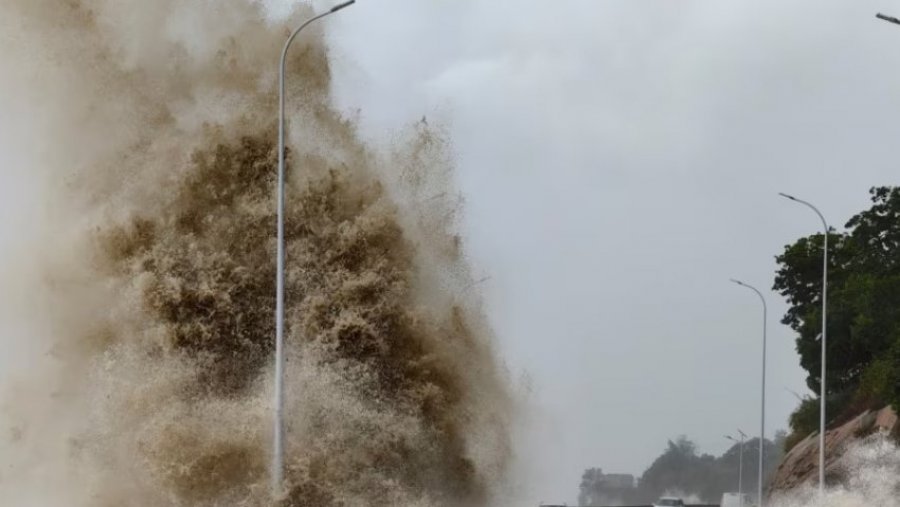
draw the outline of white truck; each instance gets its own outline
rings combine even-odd
[[[720,507],[752,507],[753,504],[748,494],[728,493],[724,493],[721,502]]]

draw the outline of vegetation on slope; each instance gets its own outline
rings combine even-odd
[[[829,231],[826,391],[828,396],[827,410],[830,424],[839,423],[866,409],[882,407],[889,404],[900,408],[900,187],[877,187],[870,190],[872,206],[852,217],[845,225],[846,232]],[[821,331],[822,260],[824,233],[801,238],[786,247],[776,259],[779,265],[773,287],[788,300],[789,308],[781,321],[798,333],[796,343],[802,366],[808,373],[807,384],[817,394],[821,385],[821,347],[819,337]],[[818,428],[819,399],[810,397],[803,401],[790,419],[792,433],[785,442],[788,448]]]

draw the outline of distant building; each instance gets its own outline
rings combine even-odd
[[[579,506],[610,505],[621,505],[630,503],[636,492],[636,481],[634,476],[630,474],[604,474],[600,468],[593,468],[585,471],[580,488],[579,501]]]

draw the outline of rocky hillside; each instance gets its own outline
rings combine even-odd
[[[867,411],[848,422],[826,431],[826,481],[832,483],[841,481],[840,460],[849,445],[876,432],[895,435],[900,431],[897,414],[888,406],[880,410]],[[770,493],[786,492],[808,482],[815,482],[818,477],[818,433],[813,433],[793,447],[785,456],[778,468],[770,485]]]

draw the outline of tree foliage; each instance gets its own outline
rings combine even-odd
[[[630,480],[625,484],[621,481],[610,480],[611,476],[603,473],[601,468],[589,468],[583,473],[579,493],[579,506],[609,505],[627,505],[635,503],[637,498],[637,491],[634,487],[633,477],[627,476]]]
[[[668,442],[664,450],[645,471],[632,491],[624,492],[619,489],[611,491],[604,488],[604,475],[599,468],[588,469],[583,473],[578,505],[629,505],[650,503],[664,494],[678,494],[697,497],[710,502],[719,502],[723,493],[737,491],[741,452],[739,444],[735,444],[719,457],[706,454],[698,454],[696,446],[692,441],[683,436]],[[759,439],[753,438],[744,442],[743,457],[743,483],[745,492],[754,493],[758,479]],[[771,478],[781,458],[785,434],[781,432],[776,435],[775,441],[765,440],[764,450],[766,482]]]
[[[845,412],[879,404],[899,403],[898,382],[900,378],[900,187],[877,187],[870,190],[872,206],[851,218],[845,225],[846,232],[829,232],[827,352],[828,356],[826,391],[842,402],[840,406],[827,408],[834,418]],[[787,247],[776,259],[779,265],[773,287],[787,299],[789,308],[782,321],[798,333],[796,344],[802,367],[808,372],[807,385],[817,394],[820,388],[821,346],[817,338],[821,331],[822,260],[823,233],[801,238]],[[791,420],[794,431],[809,430],[804,422],[818,402],[810,399]]]

